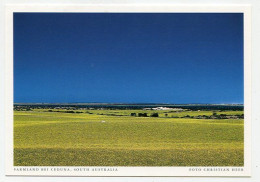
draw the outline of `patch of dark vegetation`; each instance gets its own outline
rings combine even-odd
[[[157,113],[153,113],[149,116],[154,117],[159,117],[159,114]]]
[[[147,113],[138,113],[138,117],[148,117]]]
[[[80,111],[72,111],[68,110],[64,111],[56,110],[57,111],[53,110],[48,110],[43,112],[54,112],[67,113],[84,113]]]
[[[113,114],[105,114],[103,115],[112,116],[124,116],[126,115]]]
[[[190,115],[187,115],[182,118],[190,118]]]
[[[20,107],[14,106],[14,111],[33,111],[31,107],[26,106],[24,107]]]
[[[213,115],[205,115],[191,116],[187,115],[180,118],[188,118],[203,119],[244,119],[244,114],[238,115],[233,115],[219,114],[219,115],[216,113],[211,114]],[[179,117],[174,117],[177,118]]]
[[[76,113],[73,111],[62,111],[65,113]]]
[[[136,113],[131,113],[130,116],[136,116]]]

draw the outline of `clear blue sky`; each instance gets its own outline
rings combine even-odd
[[[117,103],[121,102],[132,103],[243,103],[243,14],[237,13],[198,13],[194,14],[170,13],[165,14],[157,13],[146,14],[142,13],[53,13],[14,13],[14,102],[47,102],[51,103],[60,102],[108,102]]]

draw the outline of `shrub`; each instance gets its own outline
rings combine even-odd
[[[131,113],[131,116],[136,116],[136,113]]]
[[[65,113],[76,113],[73,111],[65,111]]]
[[[147,113],[138,113],[138,117],[147,117]]]
[[[149,116],[154,117],[159,117],[159,114],[157,113],[153,113]]]

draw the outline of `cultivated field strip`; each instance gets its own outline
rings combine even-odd
[[[91,110],[92,113],[77,113],[47,112],[44,110],[37,110],[33,111],[15,111],[14,118],[14,165],[19,166],[128,166],[243,166],[243,142],[244,138],[243,133],[244,123],[244,119],[203,119],[179,118],[165,117],[161,112],[159,117],[135,117],[129,116],[133,111],[120,110],[110,111]],[[112,116],[107,113],[115,112],[120,116],[114,115]],[[194,114],[201,114],[201,112],[195,112]],[[122,116],[127,112],[128,116]],[[134,112],[144,112],[142,110]],[[229,112],[237,112],[235,111],[226,111]]]

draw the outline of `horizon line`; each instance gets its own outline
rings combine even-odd
[[[135,105],[133,104],[142,105],[146,105],[151,104],[156,105],[244,105],[244,103],[156,103],[138,102],[136,103],[132,102],[15,102],[12,104],[106,104],[110,105],[109,104],[113,105],[118,104],[124,104]]]

